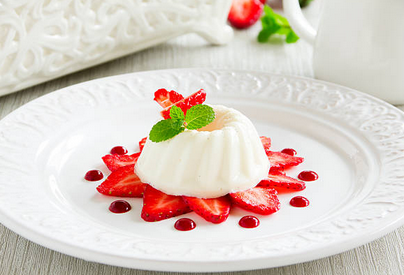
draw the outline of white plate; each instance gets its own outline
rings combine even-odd
[[[399,227],[404,221],[404,124],[403,113],[390,105],[367,95],[339,86],[310,79],[254,72],[196,69],[145,72],[106,78],[76,85],[44,96],[15,111],[0,122],[0,221],[15,232],[39,244],[64,253],[91,261],[133,268],[172,271],[228,271],[266,268],[296,263],[321,258],[347,250],[373,240]],[[154,223],[143,222],[140,217],[141,199],[129,199],[133,207],[132,211],[120,215],[109,213],[108,206],[115,198],[99,195],[95,189],[98,183],[87,182],[82,178],[89,169],[98,168],[107,173],[100,158],[116,145],[124,145],[131,151],[137,151],[137,141],[147,135],[150,128],[159,118],[159,106],[153,102],[153,91],[162,87],[189,94],[203,87],[208,93],[208,103],[225,105],[236,108],[250,117],[260,134],[272,137],[273,151],[289,147],[296,149],[305,159],[304,163],[287,173],[295,177],[301,170],[315,170],[319,175],[319,180],[308,183],[305,191],[280,195],[282,206],[278,213],[265,217],[260,215],[261,225],[255,229],[244,229],[238,226],[238,219],[248,213],[234,208],[228,220],[220,225],[209,224],[192,213],[185,215],[197,221],[197,229],[187,232],[176,231],[173,227],[176,218]],[[312,204],[306,208],[293,208],[287,203],[294,195],[304,195]]]

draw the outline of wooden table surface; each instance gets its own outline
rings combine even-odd
[[[251,29],[244,31],[236,31],[234,40],[226,46],[211,46],[201,38],[192,34],[176,38],[160,45],[102,65],[61,78],[6,96],[0,97],[0,119],[24,104],[38,97],[67,86],[97,78],[132,72],[150,70],[191,67],[254,70],[276,73],[313,77],[312,64],[312,47],[303,41],[290,45],[276,39],[267,44],[258,44],[255,39],[260,27],[258,23]],[[397,230],[373,242],[349,251],[330,257],[305,263],[270,269],[239,272],[228,272],[222,274],[285,274],[390,274],[395,275],[404,273],[404,226]],[[122,268],[89,262],[56,252],[36,244],[14,233],[0,224],[0,274],[126,274],[167,274],[163,272],[146,271]],[[318,6],[316,2],[305,11],[308,18],[315,23],[318,17]],[[403,110],[404,106],[397,106]]]

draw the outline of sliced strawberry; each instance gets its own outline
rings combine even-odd
[[[206,93],[202,88],[201,90],[174,104],[172,104],[182,109],[185,115],[187,111],[190,108],[195,105],[202,104],[206,99]],[[165,120],[170,118],[170,112],[171,106],[170,106],[161,111],[161,114]]]
[[[170,106],[183,99],[185,98],[180,94],[172,90],[173,91],[168,91],[165,89],[158,89],[154,94],[154,99],[158,104],[164,108],[166,108]]]
[[[255,188],[240,192],[230,193],[230,196],[233,203],[246,210],[259,214],[268,215],[274,213],[280,209],[280,204],[279,200],[277,196],[277,192],[275,189],[259,187],[255,187]]]
[[[258,186],[265,187],[279,187],[288,189],[299,190],[304,190],[306,187],[304,182],[294,178],[288,176],[278,171],[271,171],[266,179],[262,180],[258,185]]]
[[[228,20],[232,26],[236,28],[241,29],[247,28],[253,25],[260,17],[262,13],[264,5],[260,0],[233,0],[230,11],[228,16]]]
[[[261,136],[260,138],[266,153],[270,152],[270,150],[269,150],[271,146],[271,139],[269,137]]]
[[[209,222],[215,223],[215,224],[223,222],[228,218],[230,212],[231,202],[228,196],[224,196],[218,198],[204,199],[193,197],[183,197],[185,202],[187,203],[191,210],[195,211],[199,215]]]
[[[145,137],[139,141],[139,145],[140,151],[142,151],[145,145],[147,138],[148,137]]]
[[[185,202],[181,196],[176,196],[168,195],[154,188],[149,185],[147,185],[144,191],[143,202],[143,206],[141,216],[145,221],[151,222],[163,220],[169,218],[187,213],[191,211],[189,207]]]
[[[268,154],[267,155],[271,165],[271,170],[273,171],[274,170],[285,169],[293,166],[297,166],[298,164],[302,163],[304,159],[300,157],[293,156],[280,152],[276,152],[270,151],[266,153]]]
[[[113,154],[105,155],[105,156],[101,158],[111,172],[116,171],[118,168],[130,165],[135,165],[140,155],[140,153],[141,152],[130,155],[119,155]]]
[[[143,192],[145,184],[141,182],[138,176],[134,172],[134,166],[131,165],[118,168],[118,169],[111,173],[108,177],[102,184],[97,187],[97,191],[105,195],[111,196],[126,197],[142,197]]]

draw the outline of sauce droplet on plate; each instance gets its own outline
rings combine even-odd
[[[313,171],[302,171],[298,176],[299,179],[305,181],[313,181],[318,179],[318,174]]]
[[[245,216],[241,218],[239,222],[239,225],[244,228],[255,228],[259,226],[260,222],[258,218],[254,216]]]
[[[304,197],[300,196],[295,196],[297,197],[293,197],[290,201],[290,205],[296,207],[307,207],[310,203],[308,199]]]
[[[177,220],[174,225],[175,229],[179,230],[180,231],[188,231],[193,230],[196,226],[195,222],[192,220],[188,218],[182,218],[178,220]]]
[[[97,170],[91,170],[87,172],[84,177],[87,181],[97,181],[102,179],[103,177],[103,173],[101,171]]]
[[[286,148],[281,151],[281,152],[289,155],[294,156],[297,154],[297,151],[291,148]]]
[[[112,148],[110,152],[111,154],[118,155],[123,155],[127,153],[128,153],[128,151],[125,147],[121,146],[116,146]]]
[[[109,208],[110,211],[114,213],[125,213],[131,210],[131,206],[127,201],[123,200],[117,200],[113,202],[112,202]]]

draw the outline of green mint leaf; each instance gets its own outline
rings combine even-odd
[[[287,36],[286,38],[286,42],[289,43],[295,43],[298,39],[299,41],[299,38],[292,29]]]
[[[267,41],[268,41],[269,37],[274,33],[267,29],[262,29],[258,35],[257,40],[259,41],[257,42],[263,43]]]
[[[280,27],[275,25],[261,30],[257,38],[258,42],[263,43],[268,41],[270,37],[271,36],[276,33],[280,30]]]
[[[289,28],[281,28],[277,30],[276,33],[276,34],[281,35],[285,35],[287,36],[291,31],[291,29]]]
[[[183,125],[183,120],[177,119],[166,119],[160,121],[153,126],[149,134],[149,139],[154,142],[159,142],[167,140],[177,135],[185,130],[184,126]]]
[[[260,18],[261,24],[263,29],[267,28],[273,25],[274,25],[275,21],[272,16],[263,16]]]
[[[274,14],[275,16],[275,13],[270,6],[266,5],[264,7],[264,11],[265,15],[268,15],[269,17],[273,17]]]
[[[286,18],[281,15],[277,14],[266,4],[264,7],[264,15],[260,18],[262,29],[258,35],[257,40],[261,43],[267,42],[273,34],[282,35],[286,36],[286,43],[294,43],[300,38],[293,31],[288,22]]]
[[[181,108],[177,107],[178,106],[173,105],[170,110],[170,117],[173,119],[177,119],[184,120],[185,118],[183,111],[182,112]]]
[[[289,23],[287,19],[281,15],[274,13],[274,15],[273,16],[277,24],[281,25],[279,26],[290,27]]]
[[[185,121],[187,125],[187,129],[194,130],[199,129],[211,123],[215,118],[215,113],[212,107],[211,107],[207,105],[200,104],[192,107],[188,110],[185,117]]]

